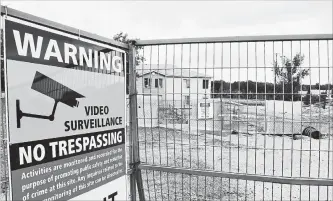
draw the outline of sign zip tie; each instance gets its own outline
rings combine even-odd
[[[131,97],[135,95],[139,95],[138,94],[136,91],[135,93],[129,94],[129,97]]]
[[[5,8],[5,19],[7,19],[8,13],[8,7],[7,6],[3,7]]]
[[[141,161],[136,161],[138,162],[134,162],[129,164],[130,166],[133,170],[133,172],[137,170],[139,165],[141,164]]]

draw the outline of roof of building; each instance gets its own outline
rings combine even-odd
[[[139,76],[142,76],[154,72],[163,76],[168,77],[173,77],[192,78],[209,78],[213,77],[207,74],[197,72],[197,70],[195,70],[183,69],[171,64],[145,64],[143,67],[142,65],[137,67],[137,72]]]

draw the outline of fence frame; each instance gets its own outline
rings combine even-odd
[[[136,54],[135,43],[134,41],[130,44],[129,57],[129,73],[128,71],[129,77],[129,105],[130,123],[129,121],[130,129],[130,133],[129,137],[130,147],[130,168],[133,172],[131,174],[130,178],[131,200],[136,201],[137,196],[136,195],[136,183],[138,188],[139,200],[145,200],[141,170],[139,167],[140,163],[140,157],[139,140],[138,135],[137,100],[136,77]]]
[[[319,179],[305,178],[287,177],[260,175],[254,175],[238,173],[233,173],[221,171],[199,170],[177,167],[164,166],[145,164],[140,164],[139,169],[145,170],[158,171],[172,173],[176,173],[201,176],[218,177],[241,180],[245,180],[254,181],[275,183],[282,184],[300,185],[319,186],[333,186],[333,180],[329,179]],[[302,41],[325,40],[333,40],[333,34],[302,34],[300,35],[273,35],[251,36],[241,36],[219,37],[211,37],[189,38],[166,39],[146,40],[140,40],[136,41],[136,45],[141,47],[148,46],[172,45],[195,44],[222,43],[259,42],[290,41]]]
[[[190,38],[186,38],[168,39],[146,40],[138,40],[136,43],[137,46],[166,45],[184,44],[199,43],[221,43],[244,42],[251,42],[284,41],[314,40],[332,40],[333,38],[333,34],[302,34],[298,35],[272,35],[250,36],[238,36],[216,37],[212,37]]]

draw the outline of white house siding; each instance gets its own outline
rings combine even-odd
[[[141,94],[147,94],[147,95],[151,94],[155,95],[160,94],[164,94],[165,92],[166,83],[165,80],[165,76],[157,74],[151,75],[153,74],[147,74],[142,76],[138,78],[137,79],[137,85],[138,93]],[[160,79],[160,77],[163,81],[162,88],[155,88],[155,79]],[[144,83],[144,79],[146,78],[150,78],[151,80],[151,84],[150,88],[145,88]]]
[[[211,91],[211,87],[210,78],[196,78],[166,77],[162,75],[158,74],[150,75],[152,74],[147,74],[137,78],[137,88],[139,94],[156,95],[158,94],[162,96],[162,98],[168,101],[181,101],[181,100],[185,101],[185,96],[189,96],[191,100],[196,99],[202,100],[205,96],[209,98]],[[160,77],[163,81],[162,88],[155,88],[155,79],[159,79]],[[151,78],[151,88],[145,88],[144,83],[144,78]],[[203,79],[208,80],[208,89],[203,89]],[[184,79],[190,79],[190,88],[187,88]]]
[[[177,77],[175,78],[171,77],[167,77],[166,80],[166,94],[167,92],[166,100],[177,100],[177,101],[181,100],[185,101],[185,96],[189,96],[191,100],[196,99],[202,100],[205,96],[205,93],[207,94],[206,97],[210,97],[211,90],[210,92],[211,85],[210,87],[210,79],[208,78],[183,78]],[[208,89],[203,89],[203,81],[204,79],[208,79]],[[186,88],[186,83],[185,85],[184,79],[190,79],[190,88]]]

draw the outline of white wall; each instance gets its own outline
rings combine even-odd
[[[186,85],[184,80],[189,78],[169,77],[165,77],[161,75],[157,74],[152,75],[148,74],[141,77],[137,78],[137,88],[139,94],[147,94],[158,95],[156,94],[162,95],[163,99],[165,98],[168,100],[185,100],[185,96],[190,96],[190,99],[203,99],[205,92],[207,97],[210,97],[211,89],[211,83],[209,78],[205,78],[209,80],[208,83],[208,89],[203,89],[203,82],[204,78],[196,78],[190,78],[190,88],[186,88]],[[155,88],[155,79],[159,79],[159,78],[163,79],[163,84],[162,88]],[[144,88],[144,78],[151,78],[151,88]]]
[[[152,74],[148,74],[141,77],[137,78],[137,85],[138,93],[141,94],[143,93],[148,94],[164,94],[165,92],[165,85],[166,87],[165,77],[161,75],[157,74],[151,75]],[[160,77],[163,81],[162,88],[155,88],[155,79],[159,79]],[[144,83],[144,79],[146,78],[150,78],[151,80],[151,87],[149,88],[145,88]]]
[[[176,100],[181,100],[181,97],[184,101],[184,96],[190,96],[190,99],[203,99],[205,92],[209,98],[210,96],[211,90],[210,92],[211,84],[209,79],[208,84],[208,89],[203,89],[203,78],[190,78],[190,88],[186,88],[186,85],[184,79],[189,79],[187,78],[177,78],[167,77],[166,80],[166,91],[167,95],[166,99],[169,100],[173,100],[173,98]],[[183,97],[180,96],[183,95]]]
[[[327,135],[330,131],[329,119],[325,117],[329,116],[331,108],[328,105],[325,109],[314,107],[310,108],[302,107],[302,102],[300,101],[291,102],[287,101],[279,101],[267,100],[266,103],[267,122],[266,123],[267,127],[266,132],[268,134],[283,134],[302,133],[305,127],[310,126],[314,127],[322,133]],[[313,116],[309,119],[310,115],[309,112],[311,111]],[[319,112],[322,116],[320,121],[320,117]]]
[[[292,102],[288,101],[282,101],[266,100],[265,104],[266,106],[266,113],[269,114],[275,115],[275,117],[280,117],[280,118],[284,117],[285,118],[292,119],[295,121],[301,121],[302,115],[302,102],[300,101],[296,101]]]
[[[146,96],[138,95],[137,98],[137,102],[138,122],[138,126],[141,127],[154,127],[158,126],[158,105],[160,101],[158,100],[158,96],[153,96],[155,95],[150,96]]]

